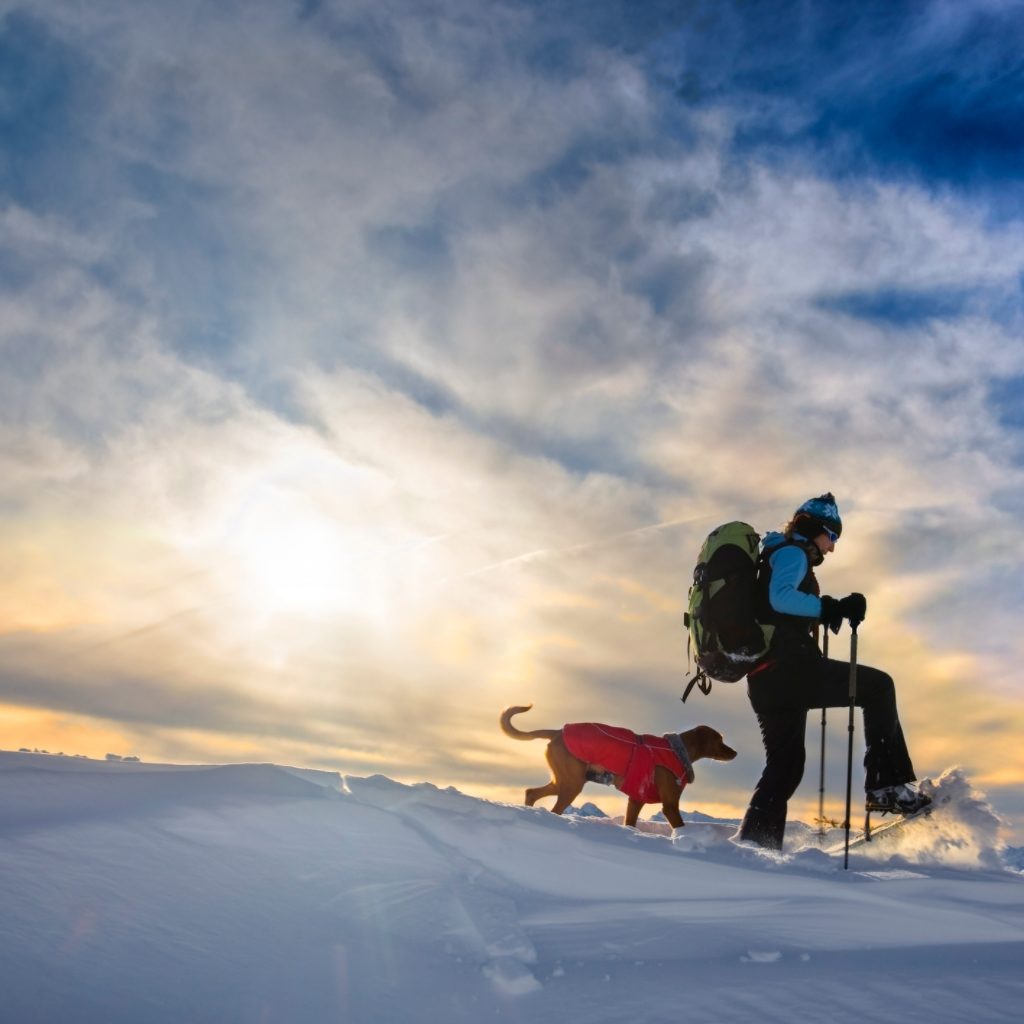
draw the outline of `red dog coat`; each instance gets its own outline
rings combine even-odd
[[[562,732],[564,743],[571,754],[581,760],[623,778],[619,789],[628,796],[644,803],[658,803],[660,799],[655,783],[655,769],[658,764],[670,771],[679,781],[681,789],[693,778],[692,767],[682,762],[666,737],[646,734],[639,735],[626,728],[594,723],[574,723],[563,726]]]

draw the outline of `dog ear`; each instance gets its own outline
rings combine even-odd
[[[721,738],[720,734],[710,726],[701,724],[695,728],[696,737],[701,745],[706,747],[713,750]]]

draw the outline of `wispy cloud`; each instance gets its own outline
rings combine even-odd
[[[0,507],[5,535],[0,698],[130,730],[158,755],[254,751],[264,739],[281,757],[346,759],[357,768],[492,788],[513,775],[493,718],[505,704],[536,698],[545,723],[596,716],[654,730],[678,722],[686,664],[680,616],[692,558],[710,526],[735,516],[773,527],[805,496],[833,488],[849,523],[825,584],[870,593],[871,659],[903,668],[898,681],[914,730],[942,729],[922,716],[943,665],[958,664],[993,701],[1009,688],[999,668],[1020,662],[1017,536],[1022,499],[1020,294],[1024,241],[1006,161],[1013,148],[993,113],[1016,108],[1012,5],[722,4],[705,7],[507,3],[75,4],[54,1],[4,13],[0,185]],[[749,753],[719,783],[738,800],[756,772],[759,742],[740,686],[701,708]],[[941,154],[969,129],[978,136],[970,160]],[[900,660],[910,636],[917,660]]]

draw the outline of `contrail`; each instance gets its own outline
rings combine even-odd
[[[179,619],[196,613],[202,610],[201,606],[197,606],[178,611],[150,624],[81,646],[68,651],[63,655],[65,659],[121,643],[158,630]]]
[[[704,514],[679,518],[662,522],[654,523],[624,531],[593,541],[558,549],[539,549],[496,562],[471,571],[465,574],[463,578],[469,578],[519,563],[526,563],[546,558],[567,556],[613,544],[628,538],[656,532],[675,527],[712,518],[711,515]]]
[[[721,513],[701,513],[646,525],[621,532],[593,541],[558,549],[539,549],[525,553],[487,565],[464,574],[463,578],[469,578],[519,563],[527,563],[547,558],[567,556],[617,543],[625,539],[703,521],[708,521],[721,519]],[[769,511],[778,510],[779,504],[744,510],[741,517],[748,517]]]

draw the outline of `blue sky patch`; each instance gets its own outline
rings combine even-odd
[[[1024,165],[1024,65],[1019,44],[1024,35],[1024,8],[1014,4],[973,12],[968,4],[948,8],[938,4],[901,2],[744,4],[737,1],[702,7],[701,19],[657,48],[656,64],[665,70],[673,61],[676,95],[689,105],[735,105],[743,114],[735,137],[739,153],[771,155],[781,148],[821,161],[837,178],[864,172],[916,178],[964,189],[1016,188]]]
[[[29,16],[13,12],[0,21],[0,195],[27,207],[48,210],[66,208],[69,191],[77,195],[73,180],[83,171],[80,162],[67,159],[70,152],[79,152],[85,140],[79,114],[92,86],[92,75],[84,59],[49,32],[44,24]]]
[[[990,401],[999,420],[1005,427],[1017,431],[1024,431],[1024,376],[1016,376],[1003,380],[992,381],[989,392]]]
[[[970,292],[966,290],[944,289],[921,290],[895,288],[866,291],[853,291],[820,298],[817,303],[819,308],[864,320],[898,328],[910,328],[929,321],[953,319],[963,314],[970,298]]]

